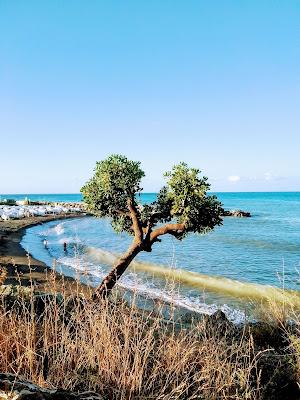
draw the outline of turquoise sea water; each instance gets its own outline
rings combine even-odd
[[[237,281],[243,285],[251,284],[268,285],[299,290],[300,284],[298,269],[300,269],[300,193],[217,193],[218,198],[222,201],[226,209],[240,209],[251,212],[252,218],[236,218],[228,217],[224,219],[224,224],[207,235],[191,235],[181,242],[171,237],[164,237],[162,243],[156,244],[151,253],[143,253],[137,258],[142,264],[143,272],[131,270],[120,280],[123,286],[136,288],[155,297],[163,294],[167,300],[172,296],[192,309],[202,308],[204,303],[209,307],[221,306],[238,307],[239,301],[235,291]],[[126,249],[131,240],[126,234],[116,235],[110,226],[109,221],[89,217],[81,219],[75,219],[64,221],[54,221],[41,226],[36,226],[28,229],[21,244],[36,257],[51,265],[55,258],[65,274],[72,275],[84,270],[86,279],[96,285],[110,268],[114,260],[114,254],[120,254]],[[211,284],[206,290],[200,285],[193,285],[193,276],[189,275],[173,282],[166,287],[166,281],[162,276],[160,267],[155,271],[155,266],[163,266],[163,268],[180,269],[207,276],[206,280],[210,280]],[[28,198],[61,201],[78,201],[80,195],[29,195]],[[146,194],[141,197],[142,202],[152,201],[156,194]],[[45,237],[48,241],[50,247],[45,250],[42,243]],[[65,240],[68,244],[68,252],[64,253],[62,244]],[[224,283],[224,293],[222,293],[222,283]]]
[[[67,202],[79,202],[83,199],[82,198],[81,194],[35,194],[26,193],[22,194],[0,194],[0,201],[4,199],[8,199],[23,200],[27,197],[29,200],[34,201],[39,201],[60,202],[60,201]]]

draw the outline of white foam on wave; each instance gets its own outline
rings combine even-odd
[[[201,297],[189,297],[181,295],[175,290],[168,290],[167,288],[161,289],[152,285],[150,285],[146,282],[142,283],[141,280],[136,280],[132,272],[125,277],[118,284],[125,289],[130,289],[133,291],[137,290],[140,293],[153,299],[157,299],[172,305],[186,309],[201,314],[211,315],[220,310],[224,312],[228,319],[236,324],[240,324],[246,322],[246,317],[245,312],[241,311],[242,310],[232,308],[226,304],[220,305],[214,304],[206,304]]]
[[[91,275],[93,275],[100,278],[105,275],[104,271],[99,267],[78,256],[71,257],[65,256],[57,259],[58,264],[62,264],[66,266],[70,267],[82,273],[87,273]]]
[[[179,294],[176,289],[166,287],[162,289],[156,286],[154,282],[152,281],[141,279],[139,275],[133,272],[129,272],[125,277],[124,275],[117,285],[124,289],[128,289],[132,291],[136,291],[148,298],[160,300],[164,302],[184,309],[202,314],[211,315],[218,310],[222,310],[230,321],[234,322],[236,324],[240,324],[246,322],[246,316],[244,311],[232,308],[226,304],[221,305],[213,304],[206,304],[201,297],[189,297]],[[74,269],[80,273],[88,274],[94,277],[96,282],[99,283],[105,276],[107,272],[99,265],[88,262],[85,258],[79,257],[62,257],[57,260],[60,264],[65,265]],[[106,256],[112,261],[108,252],[104,252]]]
[[[57,235],[62,235],[64,232],[64,223],[60,223],[53,228]]]
[[[74,243],[74,238],[70,237],[63,237],[59,239],[58,242],[60,244],[61,244],[68,243],[66,244]]]
[[[53,227],[49,228],[46,230],[39,233],[40,236],[50,236],[55,235],[59,236],[63,234],[65,232],[64,227],[64,223],[59,223]]]

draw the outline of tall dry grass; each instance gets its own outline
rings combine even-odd
[[[285,301],[279,302],[269,298],[267,303],[262,304],[256,308],[256,314],[260,321],[263,321],[265,325],[271,334],[275,332],[275,340],[281,339],[281,346],[285,344],[285,349],[284,354],[280,354],[279,357],[288,359],[288,367],[293,375],[294,380],[299,389],[300,394],[300,317],[299,300],[297,296],[294,302],[292,297],[290,297]]]
[[[74,391],[93,390],[102,394],[109,399],[260,399],[260,372],[257,368],[257,357],[251,337],[236,340],[229,334],[219,333],[204,321],[188,328],[172,320],[166,322],[160,313],[142,311],[136,308],[134,300],[130,306],[116,295],[109,300],[96,304],[89,300],[89,296],[80,293],[80,284],[72,296],[65,295],[63,286],[58,293],[55,275],[50,275],[49,280],[49,295],[35,296],[32,287],[24,295],[14,299],[2,298],[0,306],[0,372],[16,374],[44,387],[59,387]]]

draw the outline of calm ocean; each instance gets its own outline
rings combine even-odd
[[[212,312],[217,306],[234,314],[232,318],[239,318],[236,314],[241,306],[240,300],[252,291],[258,297],[269,289],[268,285],[293,289],[299,289],[300,249],[300,193],[216,193],[226,209],[240,209],[251,212],[252,218],[241,219],[228,217],[224,219],[224,224],[207,235],[191,235],[181,242],[171,237],[165,237],[162,242],[156,245],[151,253],[140,254],[138,261],[119,283],[126,287],[135,288],[153,297],[163,297],[168,301],[175,301],[191,309]],[[82,219],[74,219],[63,222],[56,221],[27,229],[22,242],[23,247],[36,257],[51,266],[55,258],[63,273],[73,276],[82,272],[82,279],[87,279],[95,286],[110,268],[116,256],[126,249],[131,239],[125,234],[118,235],[114,233],[108,221],[89,217]],[[26,194],[29,199],[36,200],[67,201],[77,201],[82,198],[77,194],[56,195]],[[144,203],[155,199],[155,194],[144,194],[141,199]],[[68,253],[64,253],[62,244],[65,240],[68,244]],[[49,244],[48,250],[44,249],[42,242],[46,237]],[[24,198],[24,195],[9,195],[14,198]]]

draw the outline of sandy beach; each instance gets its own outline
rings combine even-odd
[[[6,272],[6,277],[4,282],[5,286],[10,284],[15,285],[30,286],[32,281],[35,288],[40,291],[49,290],[49,279],[47,279],[49,272],[53,273],[52,269],[42,262],[34,258],[26,252],[20,244],[22,238],[25,232],[26,228],[39,224],[55,220],[61,220],[73,218],[82,218],[87,214],[80,214],[50,215],[42,217],[31,217],[18,220],[0,221],[0,268]],[[71,290],[79,284],[72,278],[64,277],[56,272],[57,284],[61,285],[63,281],[66,290]]]

